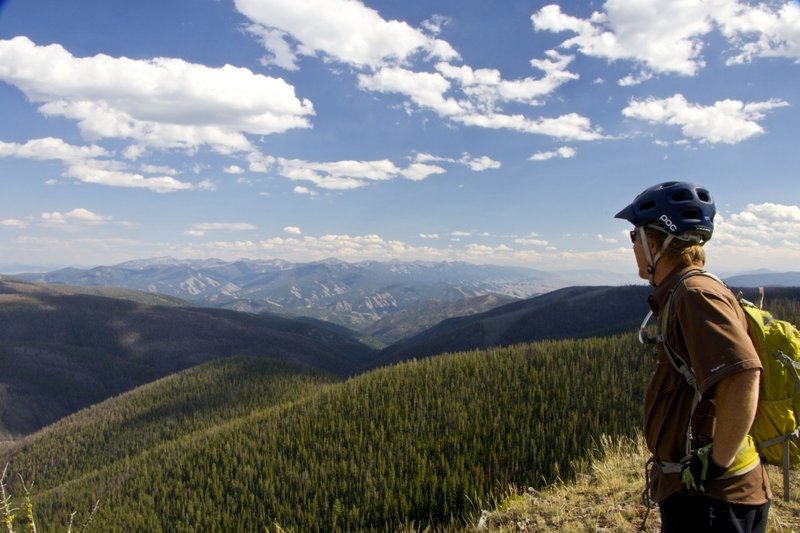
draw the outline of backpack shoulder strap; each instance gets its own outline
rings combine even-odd
[[[684,284],[685,280],[696,275],[702,275],[716,280],[724,286],[724,282],[712,274],[704,270],[692,270],[682,275],[670,290],[666,299],[664,307],[661,314],[660,326],[661,332],[660,339],[663,342],[668,359],[672,365],[686,380],[689,385],[697,391],[696,379],[688,363],[673,347],[669,341],[667,336],[667,332],[670,308],[674,294],[679,287]]]

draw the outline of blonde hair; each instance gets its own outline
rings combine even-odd
[[[705,251],[702,244],[692,241],[686,241],[676,238],[670,242],[662,256],[667,258],[678,267],[682,268],[692,266],[697,266],[701,267],[705,265],[706,257]],[[646,231],[647,239],[655,244],[660,249],[668,235],[661,231],[654,230],[647,228]]]

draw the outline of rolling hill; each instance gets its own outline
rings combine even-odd
[[[227,356],[244,355],[267,357],[321,369],[339,375],[348,375],[367,364],[374,351],[340,328],[317,321],[303,321],[274,316],[260,316],[217,309],[177,306],[173,299],[165,299],[170,305],[152,305],[135,301],[78,293],[78,289],[27,283],[3,278],[0,282],[0,439],[27,434],[82,408],[181,370]],[[161,299],[158,295],[140,295],[144,300]]]
[[[278,527],[294,531],[348,531],[420,529],[472,523],[482,508],[490,508],[497,492],[511,485],[537,486],[570,476],[574,464],[588,453],[594,434],[630,435],[638,423],[639,401],[648,371],[631,337],[598,340],[554,341],[437,357],[384,368],[334,384],[310,373],[295,376],[287,366],[282,374],[252,371],[252,358],[229,359],[226,370],[213,363],[158,382],[78,414],[32,436],[0,456],[29,480],[36,479],[34,499],[38,519],[56,529],[67,520],[70,510],[80,511],[79,524],[97,499],[101,502],[91,528],[103,531],[255,531]],[[226,400],[223,387],[211,388],[209,405],[187,410],[202,394],[203,383],[221,372],[242,384],[242,394]],[[249,397],[272,387],[288,392],[258,407]],[[173,427],[150,440],[147,432],[166,423]],[[239,400],[248,401],[245,410],[232,409]]]
[[[651,289],[643,285],[622,287],[570,287],[525,300],[504,305],[485,312],[446,320],[419,334],[400,341],[382,350],[374,359],[374,365],[386,365],[412,358],[426,357],[440,353],[478,349],[544,339],[579,338],[608,335],[634,330],[647,312],[647,296]]]
[[[652,290],[648,285],[616,287],[569,287],[531,298],[497,307],[485,312],[449,319],[419,334],[402,340],[380,351],[372,362],[372,367],[390,364],[409,359],[429,356],[450,351],[463,351],[547,339],[583,338],[612,335],[627,332],[635,333],[648,310],[647,298]],[[774,306],[778,312],[777,317],[793,321],[797,302],[800,298],[800,287],[771,287],[766,290],[766,307]],[[758,299],[758,289],[733,287],[734,291],[753,301]]]

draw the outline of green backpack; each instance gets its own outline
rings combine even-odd
[[[760,384],[760,391],[757,414],[750,432],[762,458],[768,464],[781,465],[783,469],[784,500],[789,498],[789,468],[800,463],[800,397],[800,333],[794,325],[786,321],[774,319],[770,313],[740,297],[739,301],[746,315],[749,335],[755,346],[763,367]]]
[[[768,464],[783,466],[783,498],[789,500],[789,468],[800,463],[800,364],[800,333],[792,323],[773,318],[771,314],[740,296],[738,300],[745,314],[748,326],[748,334],[755,347],[763,367],[760,382],[760,389],[757,414],[750,431],[762,460]],[[672,363],[684,376],[692,387],[696,389],[694,378],[688,365],[677,353],[668,348],[666,352]],[[687,273],[677,282],[668,295],[664,313],[667,313],[672,295],[679,284],[688,277],[695,275],[704,275],[725,284],[712,274],[700,270]],[[666,320],[660,337],[665,338]],[[646,317],[640,336],[645,333]],[[760,296],[763,301],[763,288]]]

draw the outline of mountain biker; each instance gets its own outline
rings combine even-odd
[[[712,236],[715,204],[707,189],[688,182],[665,182],[646,189],[615,216],[635,225],[630,234],[640,277],[647,279],[654,288],[649,304],[659,323],[665,327],[654,354],[655,369],[646,390],[644,405],[644,435],[653,458],[648,464],[648,488],[645,494],[659,504],[663,532],[712,531],[765,532],[772,493],[766,471],[759,459],[748,433],[756,412],[761,364],[747,333],[745,317],[734,295],[719,281],[703,275],[686,275],[704,268],[706,255],[703,246]],[[679,360],[686,361],[693,384],[669,353],[679,354]]]

